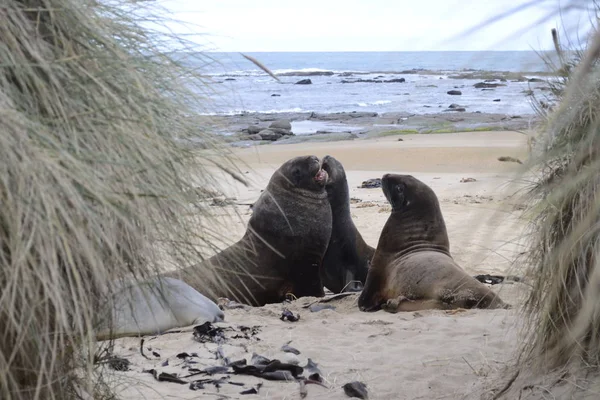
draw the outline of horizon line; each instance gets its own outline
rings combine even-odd
[[[438,52],[486,52],[491,53],[514,52],[545,52],[554,51],[554,49],[539,50],[535,50],[530,50],[300,50],[296,51],[282,50],[244,50],[203,50],[203,52],[214,53],[404,53],[415,53]]]

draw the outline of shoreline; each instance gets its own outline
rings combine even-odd
[[[250,147],[273,144],[289,144],[309,142],[326,142],[356,140],[371,138],[391,136],[423,135],[466,132],[517,131],[530,131],[542,120],[536,115],[515,115],[462,111],[449,108],[442,112],[427,114],[419,114],[404,112],[390,112],[382,113],[357,111],[334,113],[296,112],[268,113],[252,113],[224,116],[207,116],[206,121],[211,131],[230,146],[237,147]],[[292,134],[280,137],[276,140],[258,140],[247,130],[251,127],[267,129],[271,123],[282,120],[290,122]],[[203,147],[201,142],[191,139],[188,143],[193,146]]]

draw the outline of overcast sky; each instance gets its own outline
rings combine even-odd
[[[184,28],[179,25],[170,26],[177,32],[199,34],[194,39],[211,50],[251,52],[256,51],[372,51],[511,50],[552,49],[550,28],[568,25],[572,39],[577,40],[577,33],[585,32],[589,26],[589,13],[580,11],[555,16],[543,23],[534,24],[537,20],[567,4],[569,0],[540,0],[541,4],[519,12],[470,34],[459,36],[468,29],[492,17],[531,0],[306,0],[299,1],[278,0],[161,0],[162,5],[172,11],[177,19],[190,24]]]

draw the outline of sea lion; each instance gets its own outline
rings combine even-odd
[[[160,334],[170,329],[208,322],[219,322],[224,320],[224,314],[215,303],[182,281],[171,278],[156,279],[156,278],[142,283],[138,282],[122,285],[118,290],[114,290],[109,294],[110,300],[106,309],[112,311],[112,315],[100,322],[100,326],[97,330],[96,339],[102,340],[127,336],[138,336],[154,334]]]
[[[327,155],[322,159],[322,167],[328,173],[329,177],[326,187],[328,198],[332,211],[332,233],[323,262],[323,285],[334,293],[351,290],[355,285],[349,285],[353,280],[365,285],[369,264],[375,251],[373,247],[367,245],[358,231],[351,217],[349,189],[344,168],[340,162],[331,156]]]
[[[437,197],[431,188],[417,179],[409,175],[385,174],[382,179],[382,189],[393,210],[383,229],[369,270],[365,287],[358,300],[359,308],[363,311],[374,311],[383,306],[387,311],[413,311],[427,309],[483,308],[510,308],[498,296],[487,287],[465,272],[453,259],[450,254],[448,235]]]
[[[315,156],[300,156],[287,161],[276,170],[265,189],[253,206],[253,212],[244,235],[240,240],[200,265],[164,275],[181,279],[199,291],[214,299],[221,297],[256,306],[282,301],[289,292],[297,297],[308,296],[324,297],[321,274],[322,262],[331,235],[332,215],[325,188],[329,174],[321,168],[320,160]],[[217,280],[217,285],[208,285],[208,279],[203,279],[203,274],[214,273]]]

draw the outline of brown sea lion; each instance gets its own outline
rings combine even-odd
[[[358,300],[359,308],[363,311],[374,311],[382,307],[389,311],[411,311],[428,309],[483,308],[510,308],[498,296],[487,287],[465,272],[453,259],[450,254],[448,235],[437,197],[430,187],[410,175],[399,175],[387,174],[382,177],[382,189],[393,210],[382,231],[369,271],[365,287]]]
[[[288,293],[297,296],[324,296],[321,274],[322,261],[331,235],[332,215],[325,188],[328,176],[316,156],[301,156],[287,161],[273,174],[266,188],[253,206],[253,212],[244,235],[240,240],[200,265],[164,275],[183,280],[201,293],[211,298],[225,297],[243,303],[259,306],[282,301]],[[202,275],[215,272],[219,285],[209,285]],[[206,263],[211,264],[213,268],[206,268]]]
[[[332,211],[332,232],[328,247],[323,262],[323,285],[334,293],[352,290],[356,287],[351,282],[360,282],[361,289],[366,280],[369,264],[375,251],[373,247],[367,245],[358,231],[351,217],[349,190],[345,171],[341,163],[332,156],[326,155],[322,161],[322,166],[329,176],[326,188],[329,201]]]

